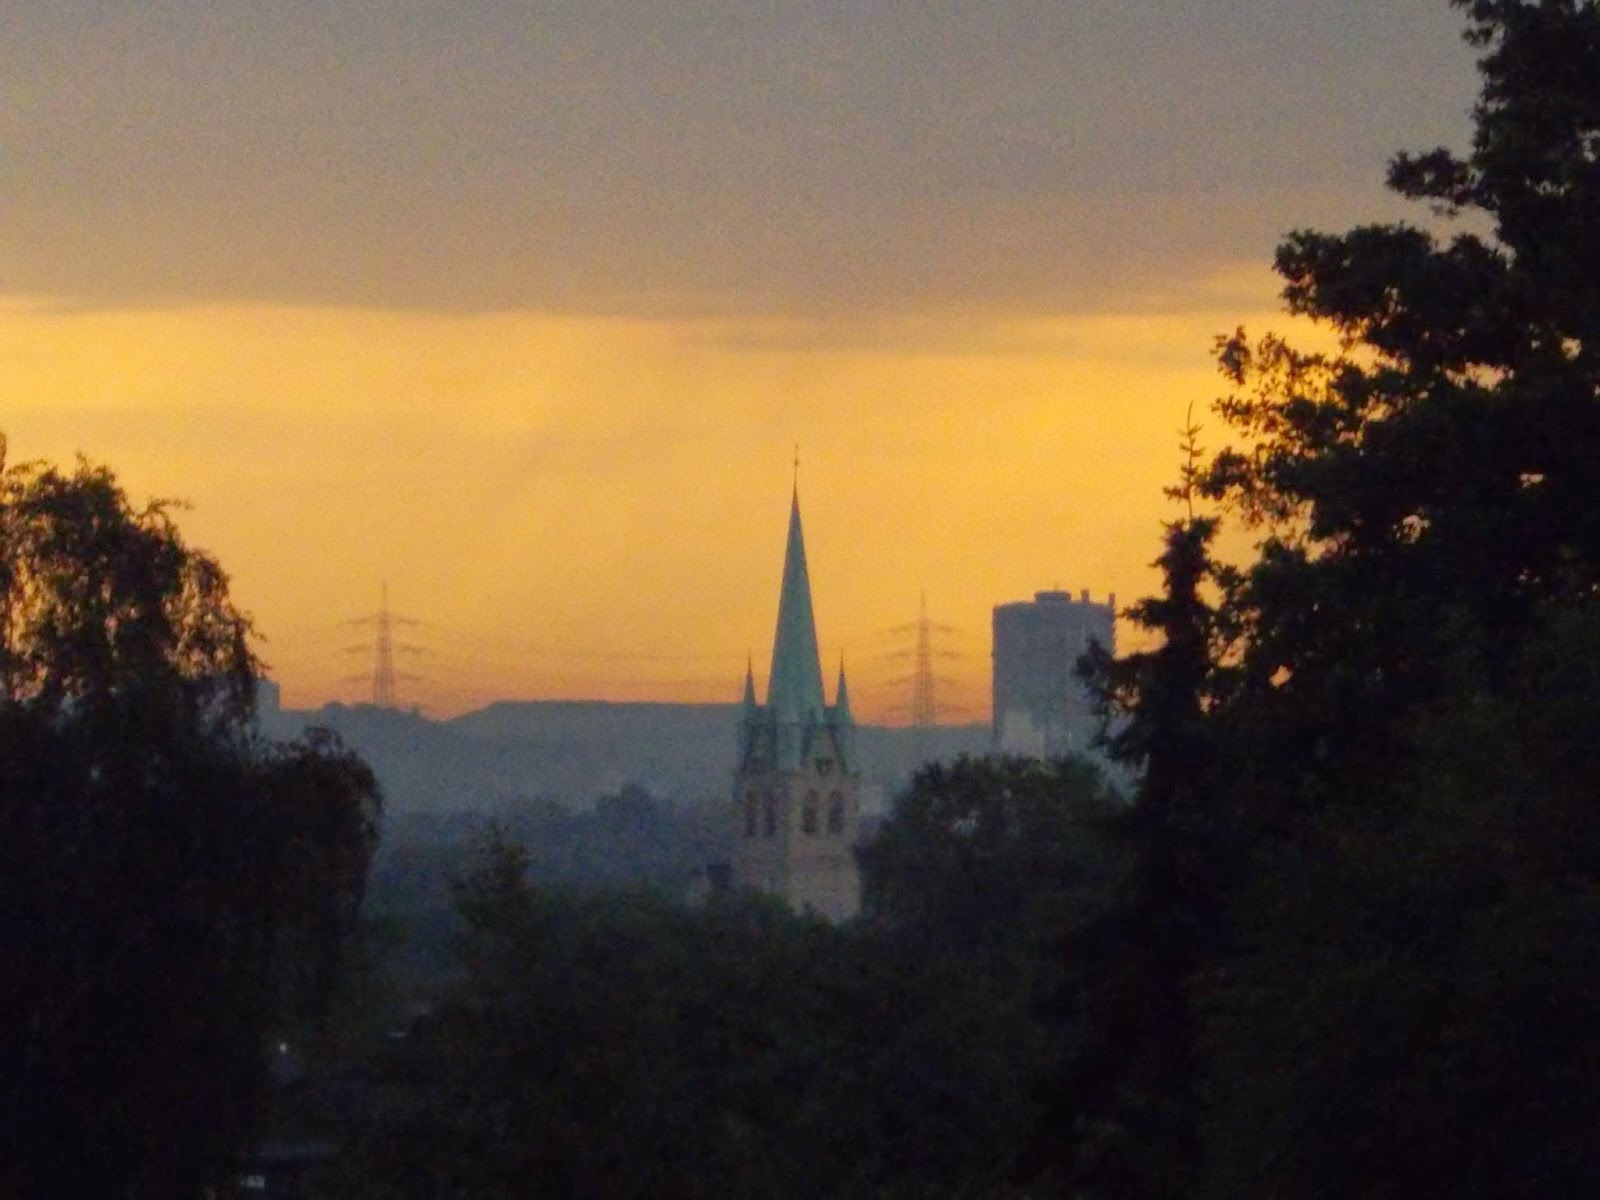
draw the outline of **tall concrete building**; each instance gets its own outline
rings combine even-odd
[[[1065,591],[1040,591],[1032,601],[998,605],[993,611],[993,745],[998,752],[1047,757],[1090,749],[1097,727],[1085,688],[1075,674],[1076,662],[1094,640],[1114,652],[1115,595],[1102,604],[1093,602],[1085,589],[1076,600]]]
[[[732,884],[783,897],[795,910],[810,910],[833,920],[848,919],[860,910],[860,881],[852,850],[860,828],[860,776],[855,758],[854,727],[842,663],[833,706],[826,706],[797,493],[792,500],[766,704],[757,704],[753,672],[747,668],[733,794]]]

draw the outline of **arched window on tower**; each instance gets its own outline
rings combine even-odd
[[[844,797],[840,791],[834,791],[831,796],[828,809],[827,828],[830,834],[843,833],[845,828],[846,810]]]
[[[817,792],[812,791],[807,794],[803,808],[802,827],[804,833],[815,836],[820,830],[820,800]]]
[[[757,835],[758,821],[758,801],[754,791],[749,791],[745,799],[745,815],[744,836],[753,837]]]
[[[774,795],[769,791],[764,798],[764,832],[766,837],[774,837],[777,833],[777,807]]]

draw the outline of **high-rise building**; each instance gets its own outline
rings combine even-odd
[[[860,832],[859,771],[855,760],[854,727],[842,662],[833,706],[826,705],[797,494],[792,500],[766,704],[757,704],[753,671],[747,667],[733,797],[732,884],[780,896],[798,911],[810,910],[835,921],[850,918],[860,909],[860,881],[852,850]]]
[[[1065,591],[1040,591],[1032,601],[998,605],[993,611],[993,745],[998,752],[1047,757],[1089,750],[1098,727],[1086,690],[1076,673],[1076,663],[1093,640],[1114,653],[1115,595],[1102,604],[1092,601],[1086,588],[1076,600]]]

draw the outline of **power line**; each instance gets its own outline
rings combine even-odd
[[[299,630],[279,643],[270,657],[310,694],[389,708],[412,708],[421,694],[451,710],[470,700],[490,701],[513,695],[575,694],[579,683],[590,693],[631,699],[717,703],[736,700],[744,654],[669,648],[628,651],[550,642],[485,631],[467,631],[392,610],[385,581],[377,612]],[[962,658],[942,648],[939,635],[959,632],[929,619],[925,599],[918,621],[882,633],[900,638],[913,630],[919,635],[899,652],[873,657],[909,660],[912,674],[886,678],[899,673],[881,668],[854,682],[859,699],[878,712],[930,726],[974,710],[965,680],[948,679],[936,672],[937,660]],[[402,671],[403,655],[428,655],[427,676]],[[337,660],[344,656],[366,656],[370,669],[356,676]],[[400,640],[405,630],[420,630],[425,647]],[[357,643],[348,638],[353,628],[367,635]]]

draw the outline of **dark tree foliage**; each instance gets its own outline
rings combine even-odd
[[[574,815],[543,805],[536,821],[515,810],[477,846],[454,896],[459,919],[458,968],[434,1012],[401,1040],[387,1039],[359,1072],[378,1087],[370,1119],[341,1126],[349,1154],[325,1172],[316,1194],[332,1196],[536,1195],[995,1196],[1029,1194],[1016,1180],[1023,1132],[1038,1124],[1037,1070],[1079,1032],[1040,1016],[1039,995],[1059,983],[1064,965],[1053,949],[1062,925],[1102,909],[1125,865],[1102,826],[1119,802],[1092,764],[969,760],[920,774],[863,860],[872,911],[861,921],[835,929],[751,898],[687,910],[660,893],[554,886],[546,847],[513,840],[566,828]],[[661,825],[662,812],[638,794],[618,797],[595,816],[624,849]]]
[[[230,604],[221,568],[183,543],[164,504],[134,510],[107,470],[81,465],[70,475],[36,464],[6,467],[0,448],[0,1078],[0,1192],[10,1195],[194,1196],[227,1175],[251,1136],[261,1097],[263,1042],[269,1028],[316,1017],[349,924],[375,838],[376,787],[366,767],[325,737],[286,747],[260,747],[251,732],[257,664],[248,648],[249,624]]]
[[[1218,665],[1227,650],[1226,623],[1216,607],[1217,592],[1235,576],[1214,561],[1211,549],[1220,524],[1215,517],[1195,515],[1194,503],[1200,482],[1199,428],[1191,422],[1185,429],[1180,485],[1167,489],[1168,497],[1185,504],[1185,516],[1166,525],[1163,551],[1154,564],[1161,572],[1162,593],[1133,604],[1122,617],[1157,640],[1154,648],[1116,658],[1096,642],[1079,664],[1079,673],[1091,691],[1104,722],[1102,742],[1111,759],[1139,771],[1140,782],[1126,824],[1149,829],[1158,842],[1169,841],[1188,824],[1213,818],[1206,787],[1214,751],[1208,716],[1220,697],[1225,675]]]
[[[1217,951],[1231,839],[1229,821],[1220,806],[1211,713],[1218,699],[1222,634],[1212,599],[1219,571],[1209,552],[1218,522],[1192,512],[1198,457],[1197,430],[1192,424],[1185,433],[1183,483],[1169,493],[1187,505],[1186,518],[1169,523],[1159,560],[1164,592],[1133,605],[1124,616],[1157,638],[1156,647],[1117,659],[1096,644],[1084,658],[1079,671],[1094,692],[1106,722],[1103,742],[1112,758],[1138,774],[1139,783],[1129,806],[1105,819],[1103,834],[1122,848],[1130,864],[1122,886],[1101,913],[1066,936],[1067,982],[1053,1003],[1075,1014],[1086,1035],[1064,1058],[1052,1083],[1054,1098],[1033,1157],[1035,1167],[1060,1178],[1070,1195],[1115,1197],[1176,1196],[1189,1193],[1199,1134],[1196,1103],[1197,1023],[1188,991],[1191,976]]]
[[[494,823],[526,850],[528,880],[539,886],[582,893],[603,890],[678,889],[712,857],[722,828],[723,807],[712,802],[682,804],[659,799],[637,785],[627,785],[587,807],[544,797],[510,799],[481,810],[388,812],[382,841],[372,861],[364,912],[402,935],[385,958],[391,985],[421,995],[438,989],[456,969],[450,942],[457,918],[450,885],[479,834]]]
[[[1215,929],[1138,996],[1176,995],[1194,1030],[1191,1091],[1168,1090],[1200,1136],[1151,1168],[1211,1195],[1582,1195],[1600,1185],[1600,1094],[1592,1084],[1600,1006],[1593,984],[1596,870],[1593,771],[1579,746],[1592,745],[1594,602],[1600,583],[1600,510],[1590,484],[1600,444],[1600,6],[1590,0],[1458,0],[1484,77],[1471,152],[1400,155],[1389,169],[1393,188],[1432,207],[1434,222],[1291,234],[1277,254],[1288,308],[1336,334],[1337,350],[1310,354],[1277,337],[1223,339],[1219,361],[1233,388],[1218,410],[1241,438],[1196,476],[1202,492],[1261,532],[1257,556],[1240,574],[1220,573],[1220,671],[1198,692],[1124,662],[1106,673],[1135,730],[1199,730],[1194,761],[1172,758],[1181,787],[1164,784],[1152,742],[1145,788],[1153,795],[1209,797],[1229,873]],[[1144,875],[1162,839],[1159,823],[1142,831]],[[1183,610],[1183,588],[1169,571],[1166,614]]]
[[[1280,775],[1309,751],[1336,793],[1340,776],[1377,770],[1402,748],[1391,738],[1397,716],[1442,692],[1466,662],[1492,687],[1504,681],[1519,644],[1549,598],[1600,585],[1600,515],[1589,482],[1600,455],[1600,161],[1600,11],[1592,2],[1462,2],[1470,41],[1485,51],[1473,149],[1464,159],[1444,150],[1397,157],[1390,169],[1391,187],[1434,208],[1439,232],[1403,224],[1359,227],[1343,234],[1295,232],[1277,253],[1289,309],[1337,332],[1341,351],[1305,354],[1275,336],[1251,343],[1241,331],[1221,344],[1221,364],[1236,388],[1220,407],[1248,448],[1225,450],[1213,461],[1204,486],[1269,535],[1233,605],[1248,634],[1244,667],[1258,689],[1272,689],[1270,743],[1282,752],[1266,775]]]
[[[256,746],[250,781],[252,800],[266,826],[255,849],[264,874],[265,915],[271,936],[274,1011],[281,1025],[314,1041],[326,1031],[350,940],[357,929],[370,865],[378,844],[379,788],[371,768],[327,729],[311,729],[295,742]]]
[[[1223,1197],[1263,1195],[1525,1197],[1590,1195],[1600,1181],[1600,1035],[1600,807],[1600,771],[1592,751],[1600,734],[1600,620],[1589,601],[1553,607],[1526,645],[1505,687],[1495,693],[1466,689],[1419,712],[1407,729],[1415,754],[1400,770],[1369,783],[1376,803],[1341,811],[1323,821],[1316,835],[1274,840],[1264,850],[1236,908],[1239,949],[1198,986],[1211,1074],[1208,1193]]]
[[[1162,594],[1129,614],[1161,638],[1156,650],[1090,664],[1110,710],[1124,720],[1108,747],[1144,774],[1122,829],[1133,857],[1127,893],[1068,947],[1090,1040],[1064,1063],[1056,1125],[1064,1190],[1074,1195],[1583,1196],[1600,1186],[1594,933],[1600,882],[1592,747],[1599,682],[1592,669],[1600,570],[1600,509],[1590,485],[1600,454],[1600,6],[1590,0],[1458,0],[1484,76],[1471,153],[1402,155],[1390,167],[1390,186],[1433,209],[1432,223],[1291,234],[1277,253],[1288,310],[1332,332],[1335,350],[1309,353],[1279,337],[1222,339],[1218,358],[1232,389],[1218,407],[1239,443],[1187,468],[1179,498],[1207,498],[1261,533],[1256,557],[1239,572],[1210,563],[1213,520],[1190,515],[1167,529]]]
[[[867,920],[897,937],[991,964],[995,969],[1036,968],[1063,924],[1092,909],[1119,877],[1122,863],[1101,829],[1121,801],[1097,766],[1087,760],[962,759],[952,764],[932,763],[921,769],[874,840],[858,851]]]
[[[455,896],[463,927],[460,979],[436,1012],[373,1068],[387,1090],[380,1118],[354,1138],[357,1151],[324,1182],[329,1196],[1003,1196],[1024,1194],[1014,1182],[1020,1137],[1038,1119],[1033,1074],[1061,1037],[1035,1011],[1041,976],[1060,974],[1045,941],[1110,889],[1120,863],[1095,832],[1113,800],[1099,772],[1088,763],[963,762],[922,772],[863,861],[871,913],[848,927],[829,926],[755,897],[726,898],[693,910],[649,891],[566,893],[533,882],[531,851],[493,830],[478,848]]]

